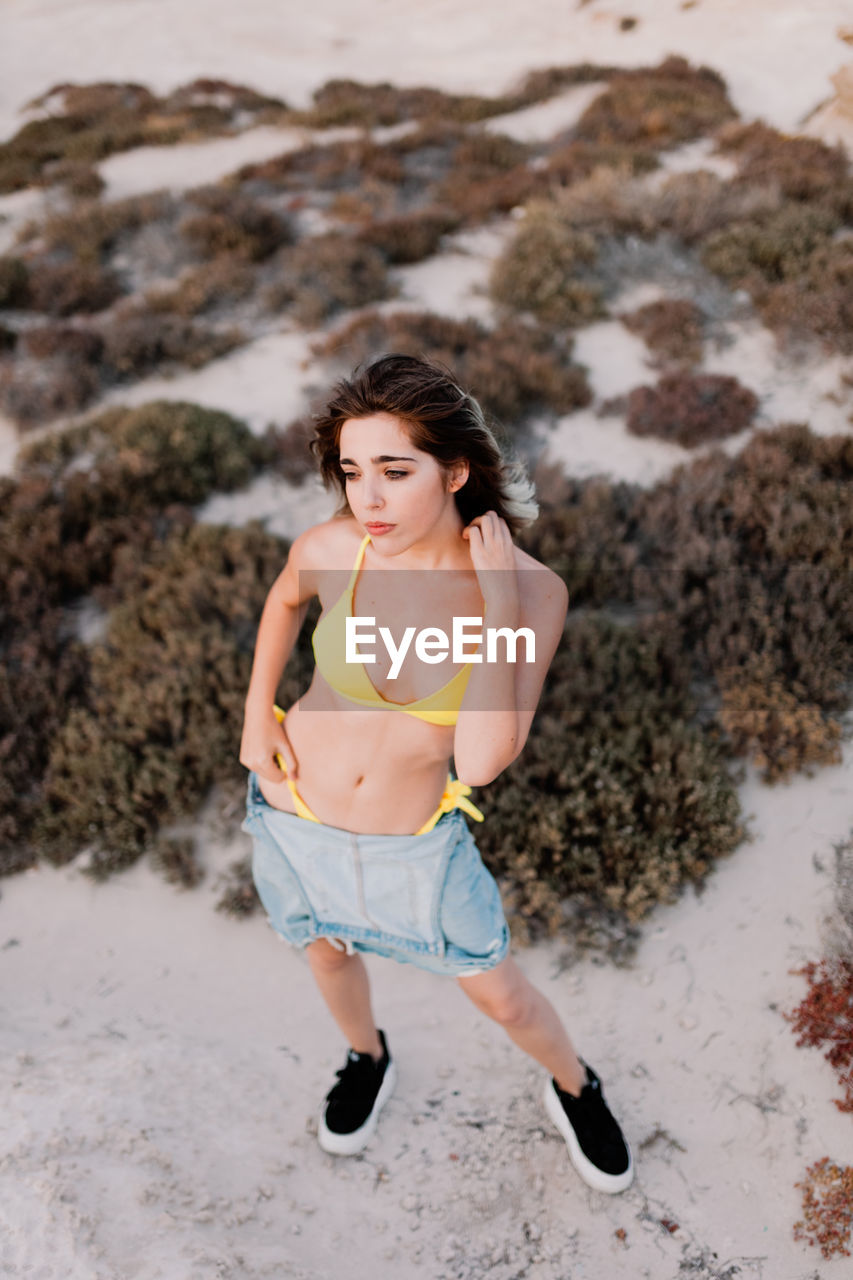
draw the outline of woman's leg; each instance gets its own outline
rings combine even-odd
[[[377,1061],[382,1055],[382,1047],[372,1013],[368,974],[362,958],[357,954],[350,955],[336,949],[324,938],[306,946],[307,956],[316,982],[332,1015],[352,1049],[359,1053],[370,1053]]]
[[[478,1008],[503,1026],[512,1040],[548,1070],[562,1090],[579,1096],[586,1081],[586,1074],[573,1048],[567,1033],[553,1007],[547,999],[523,974],[511,956],[507,957],[489,972],[456,979],[461,988]]]

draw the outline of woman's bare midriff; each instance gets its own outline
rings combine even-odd
[[[333,692],[317,672],[310,688],[288,711],[283,725],[299,766],[295,782],[299,795],[322,823],[358,833],[413,834],[437,809],[446,783],[454,736],[453,727],[437,726],[398,711],[353,705]],[[291,813],[296,811],[287,781],[272,783],[260,778],[261,793],[272,806]]]

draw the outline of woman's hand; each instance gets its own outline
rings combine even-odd
[[[239,762],[269,782],[280,783],[284,780],[285,774],[275,757],[280,754],[288,777],[295,780],[298,770],[297,761],[286,733],[273,708],[251,708],[247,706],[240,750]]]
[[[462,532],[462,537],[468,539],[472,563],[476,573],[485,604],[491,612],[517,614],[519,610],[519,596],[514,545],[506,522],[493,511],[489,511],[474,519]]]

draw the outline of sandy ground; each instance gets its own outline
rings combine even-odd
[[[35,869],[4,883],[0,914],[3,1031],[4,1153],[0,1158],[0,1226],[6,1228],[0,1274],[76,1280],[291,1276],[323,1280],[422,1275],[436,1280],[592,1277],[760,1277],[764,1280],[829,1280],[849,1274],[843,1260],[824,1264],[790,1238],[799,1207],[794,1181],[818,1157],[853,1161],[853,1125],[834,1108],[835,1079],[818,1052],[799,1049],[781,1013],[802,998],[804,983],[789,971],[819,952],[832,904],[832,845],[847,836],[853,807],[853,754],[842,765],[771,790],[749,776],[740,794],[757,839],[718,866],[702,891],[653,912],[630,968],[571,955],[564,942],[517,950],[518,961],[558,1007],[581,1050],[598,1070],[636,1151],[638,1179],[623,1197],[606,1198],[584,1188],[540,1105],[544,1073],[469,1004],[455,983],[368,957],[377,1015],[399,1064],[398,1087],[366,1152],[351,1160],[326,1156],[315,1143],[318,1106],[344,1056],[341,1038],[321,1004],[304,958],[279,941],[262,915],[239,922],[213,912],[219,871],[248,847],[244,834],[225,842],[207,819],[204,885],[182,896],[142,864],[102,886],[92,886],[77,867]]]
[[[351,1161],[324,1155],[315,1140],[318,1107],[345,1050],[316,993],[305,960],[279,942],[261,915],[239,922],[214,912],[223,870],[250,847],[246,835],[225,836],[210,807],[198,821],[207,874],[200,889],[179,894],[144,864],[98,887],[75,865],[38,868],[0,883],[0,1068],[4,1100],[0,1170],[0,1275],[48,1280],[206,1280],[213,1277],[377,1280],[421,1275],[431,1280],[595,1279],[829,1280],[849,1274],[849,1259],[829,1263],[791,1239],[800,1199],[793,1183],[822,1155],[853,1164],[853,1125],[833,1107],[834,1076],[818,1052],[798,1049],[783,1016],[805,993],[794,967],[821,954],[833,912],[833,846],[851,833],[853,757],[848,743],[842,765],[770,790],[749,773],[740,794],[756,838],[715,869],[702,891],[653,912],[629,968],[574,954],[568,940],[517,951],[519,962],[552,999],[602,1080],[636,1151],[637,1183],[624,1197],[600,1197],[580,1183],[540,1104],[543,1075],[446,980],[370,958],[376,1011],[399,1064],[398,1088],[367,1151]],[[496,92],[533,67],[585,59],[634,65],[677,51],[722,71],[740,111],[793,130],[833,94],[830,78],[852,55],[835,33],[850,18],[849,3],[712,0],[566,4],[565,0],[363,1],[356,22],[344,0],[319,0],[299,11],[258,1],[185,0],[167,10],[162,0],[5,0],[0,58],[0,134],[15,130],[25,101],[61,79],[135,78],[162,90],[200,74],[225,76],[300,102],[334,74]],[[595,404],[560,421],[544,452],[573,471],[650,483],[689,455],[675,445],[628,438],[620,418],[599,416],[602,402],[651,377],[644,347],[613,320],[581,333],[576,356],[589,367]],[[198,372],[144,382],[120,397],[125,403],[178,395],[239,413],[257,430],[301,412],[311,391],[310,335],[283,329]],[[763,328],[734,319],[705,357],[707,367],[736,374],[762,397],[762,424],[801,417],[819,431],[850,430],[841,385],[850,364],[783,361]],[[502,227],[453,239],[444,255],[400,273],[401,304],[488,318],[484,287]],[[184,153],[135,153],[105,162],[111,194],[212,180],[240,163],[282,150],[281,139],[261,130]],[[289,537],[326,512],[322,493],[264,478],[247,493],[210,500],[202,518],[235,521],[275,513],[273,528]],[[544,136],[569,122],[585,105],[580,91],[505,121],[518,137]],[[30,192],[0,201],[13,222],[36,209]],[[0,428],[0,470],[12,467],[17,436]],[[701,145],[670,159],[672,169],[709,163]],[[632,32],[618,29],[624,15],[640,19]]]

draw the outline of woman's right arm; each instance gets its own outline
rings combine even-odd
[[[297,777],[298,765],[283,727],[276,718],[273,709],[276,693],[283,671],[296,643],[310,599],[316,592],[316,579],[310,568],[314,530],[309,530],[294,540],[284,568],[275,581],[266,599],[259,626],[250,681],[245,703],[245,714],[239,762],[270,782],[282,782],[283,776],[274,756],[280,752],[291,778]]]

